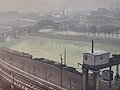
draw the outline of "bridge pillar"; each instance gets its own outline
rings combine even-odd
[[[19,31],[18,30],[16,31],[15,32],[11,34],[12,38],[18,39],[19,37]]]
[[[99,90],[100,86],[99,83],[100,85],[99,78],[99,71],[94,71],[93,74],[93,90]]]
[[[88,90],[88,69],[83,68],[83,72],[82,81],[83,85],[82,83],[83,87],[82,85],[83,89],[84,90]]]
[[[3,36],[3,42],[7,42],[7,35],[5,33]]]
[[[4,42],[4,35],[1,35],[0,38],[0,42]]]
[[[19,31],[17,30],[15,34],[15,38],[18,39],[19,37]]]

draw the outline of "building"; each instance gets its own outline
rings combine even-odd
[[[80,26],[86,26],[88,22],[87,17],[88,16],[80,16],[80,24],[79,22]]]
[[[108,9],[103,8],[99,8],[98,11],[91,11],[90,14],[86,15],[84,15],[80,16],[80,25],[83,26],[88,27],[88,28],[92,26],[97,26],[95,27],[99,28],[103,26],[109,26],[120,27],[120,10],[118,9],[106,10]]]
[[[115,16],[117,17],[113,17],[113,26],[118,27],[120,27],[120,16]]]
[[[97,51],[93,53],[83,53],[83,64],[94,66],[100,65],[104,64],[109,63],[109,54],[111,53],[104,51],[100,51],[102,50],[98,51]]]
[[[88,19],[87,27],[93,26],[97,26],[95,27],[99,28],[103,26],[111,26],[113,23],[112,24],[113,20],[111,16],[89,16]]]

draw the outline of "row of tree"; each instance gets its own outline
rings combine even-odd
[[[88,27],[88,28],[84,26],[82,26],[79,28],[80,29],[76,31],[81,32],[86,32],[97,33],[97,32],[110,33],[119,32],[120,28],[119,27],[109,26],[102,26],[99,28],[98,28],[95,26]]]
[[[111,33],[117,31],[119,31],[120,29],[120,27],[116,27],[112,25],[108,25],[110,26],[106,25],[102,26],[98,28],[98,27],[94,25],[89,27],[84,26],[80,26],[76,23],[69,22],[65,22],[59,25],[59,27],[60,30],[68,31],[68,30],[72,31],[83,32],[92,32],[93,33],[98,32],[102,32]],[[61,25],[62,25],[62,26],[61,27]]]
[[[59,30],[62,31],[60,30],[65,31],[70,31],[74,32],[72,31],[76,32],[81,33],[81,35],[85,33],[87,33],[87,35],[90,35],[91,32],[93,36],[97,34],[98,37],[100,34],[100,33],[104,33],[105,38],[108,34],[110,37],[111,33],[113,37],[113,33],[114,35],[115,33],[117,38],[120,31],[120,27],[116,27],[112,25],[110,26],[102,26],[99,28],[95,26],[86,27],[84,26],[78,26],[74,24],[73,24],[68,27],[67,28],[65,27]]]

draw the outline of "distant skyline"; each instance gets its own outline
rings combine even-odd
[[[63,10],[66,9],[72,9],[87,10],[101,8],[101,7],[106,8],[116,8],[118,7],[119,9],[120,5],[120,1],[118,0],[0,0],[0,11],[36,11],[34,12],[39,11],[50,12]]]

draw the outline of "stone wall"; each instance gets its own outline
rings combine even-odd
[[[12,65],[13,65],[29,73],[46,80],[56,84],[60,86],[61,86],[61,64],[57,63],[53,61],[47,60],[43,58],[32,59],[32,58],[24,56],[22,52],[20,52],[12,50],[5,48],[0,48],[0,58],[5,61]],[[82,86],[81,79],[82,81],[81,77],[82,77],[80,73],[75,70],[75,69],[71,67],[68,70],[68,67],[64,65],[63,64],[62,73],[62,87],[64,87],[68,90],[81,90],[81,84]],[[66,67],[66,71],[65,69]]]

